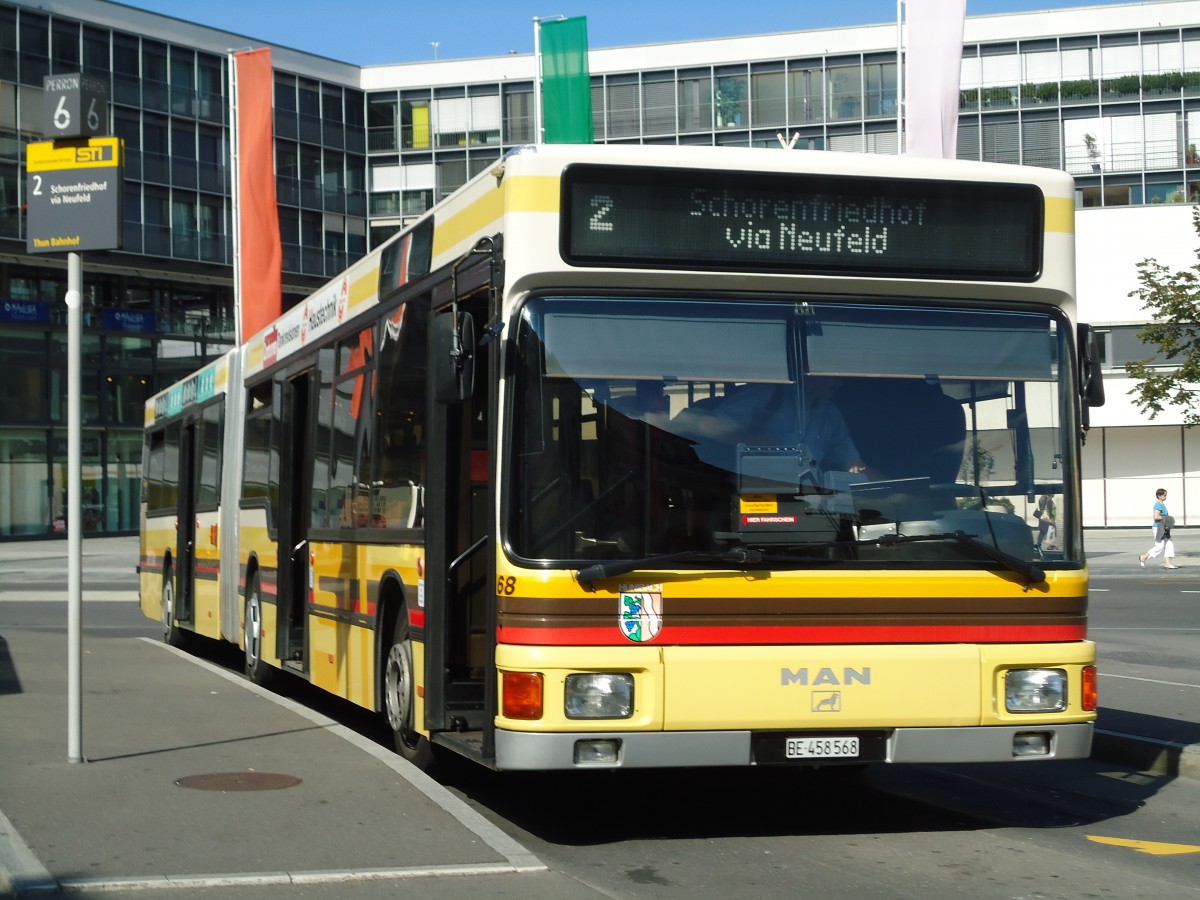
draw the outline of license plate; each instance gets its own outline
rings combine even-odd
[[[790,759],[857,758],[860,754],[860,742],[857,736],[843,736],[841,737],[790,737],[785,739],[785,758]]]

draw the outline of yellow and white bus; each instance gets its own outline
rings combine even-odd
[[[140,605],[173,642],[195,633],[240,644],[249,677],[259,683],[284,671],[386,716],[401,754],[421,765],[449,750],[498,770],[1064,759],[1088,755],[1096,709],[1095,649],[1086,636],[1087,578],[1080,514],[1080,450],[1089,406],[1104,402],[1089,329],[1074,320],[1074,182],[1061,171],[828,152],[642,146],[544,146],[514,151],[229,355],[147,403]],[[1058,516],[1041,530],[1033,512],[1048,493]]]

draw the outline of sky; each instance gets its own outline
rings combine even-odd
[[[362,66],[503,55],[511,51],[533,53],[533,17],[586,16],[590,47],[597,48],[895,22],[897,0],[689,0],[685,3],[660,0],[499,0],[211,0],[123,0],[123,4],[226,30],[255,39]],[[1052,9],[1072,6],[1109,5],[1120,0],[967,0],[967,15]]]

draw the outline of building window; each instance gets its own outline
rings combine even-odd
[[[672,73],[654,73],[644,77],[642,87],[643,99],[643,116],[642,133],[648,135],[662,135],[673,134],[676,128],[675,87],[674,79]]]
[[[743,72],[728,71],[724,73],[718,72],[715,81],[714,106],[715,112],[715,128],[720,129],[743,129],[749,127],[747,75]]]
[[[518,145],[533,142],[533,94],[531,88],[506,89],[503,96],[503,141],[509,145]]]
[[[415,149],[426,150],[431,147],[431,111],[429,98],[409,99],[401,99],[401,111],[402,149],[409,150]]]
[[[469,104],[468,141],[469,146],[499,146],[501,133],[501,118],[500,95],[491,88],[478,87],[469,91],[468,104]]]
[[[620,81],[610,78],[607,84],[606,110],[607,116],[606,136],[610,140],[639,136],[639,108],[638,84],[626,76],[622,76]]]
[[[112,98],[115,103],[136,107],[140,107],[140,59],[138,38],[130,35],[115,34],[113,40],[113,93]]]
[[[887,63],[872,63],[864,66],[865,114],[867,118],[884,117],[892,117],[896,115],[896,66],[894,62]]]
[[[81,71],[80,38],[80,23],[56,17],[53,24],[52,35],[52,49],[53,67],[55,73],[67,73]]]
[[[47,17],[33,13],[27,9],[22,9],[19,23],[20,79],[22,84],[38,88],[42,88],[44,77],[49,74],[49,31]]]
[[[678,101],[678,129],[681,133],[708,131],[713,129],[712,78],[708,72],[681,73],[678,79],[677,93]]]
[[[153,41],[144,40],[142,44],[142,104],[144,108],[166,113],[169,106],[167,48],[165,44]]]
[[[171,46],[170,51],[170,105],[172,114],[196,118],[198,110],[196,100],[195,77],[195,54],[194,50]]]
[[[1061,166],[1061,152],[1059,136],[1059,126],[1057,120],[1031,120],[1027,118],[1022,124],[1023,162],[1028,165],[1057,169]]]
[[[756,128],[785,126],[787,122],[786,84],[785,74],[781,69],[777,71],[751,73],[750,77],[751,99],[750,113],[752,125]]]
[[[16,10],[10,7],[0,7],[0,81],[16,82],[18,78],[18,52]]]
[[[393,93],[372,95],[369,100],[367,114],[368,152],[397,150],[399,146],[398,129],[398,96]]]
[[[817,66],[799,68],[793,67],[788,71],[788,89],[789,123],[794,126],[801,125],[818,124],[824,121],[823,85],[824,81],[821,69]]]
[[[435,164],[437,179],[437,200],[443,199],[451,193],[466,183],[467,178],[466,157],[459,158],[439,158]]]
[[[1019,133],[1017,121],[1000,122],[984,120],[982,130],[982,157],[984,161],[1014,164],[1020,163]]]
[[[24,490],[14,491],[12,501],[0,505],[0,536],[9,537],[49,533],[52,523],[50,508],[50,491],[48,483],[48,447],[45,429],[0,430],[0,481],[9,485],[26,485]]]
[[[5,377],[0,380],[0,423],[44,422],[46,418],[46,380],[48,367],[46,333],[40,330],[11,328],[0,330],[0,353],[5,361]]]
[[[830,122],[858,119],[862,119],[862,67],[856,64],[852,65],[833,66],[827,69],[826,77],[828,105],[827,116]]]

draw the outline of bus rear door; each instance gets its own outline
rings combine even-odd
[[[179,487],[177,505],[177,558],[175,562],[175,617],[178,622],[194,624],[196,529],[197,525],[196,512],[198,488],[197,467],[199,462],[196,444],[197,438],[197,424],[194,419],[182,424],[179,445]]]
[[[280,441],[280,506],[278,528],[277,654],[285,667],[306,671],[306,627],[311,574],[308,532],[311,516],[311,490],[313,439],[313,410],[316,393],[315,370],[310,368],[282,380],[282,415]]]

